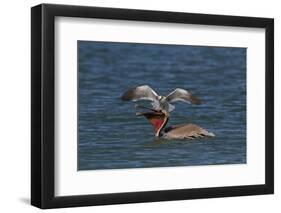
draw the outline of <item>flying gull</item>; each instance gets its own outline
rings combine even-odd
[[[177,101],[181,101],[197,105],[201,104],[201,102],[198,98],[193,95],[188,91],[184,89],[178,88],[173,91],[166,96],[161,96],[156,93],[152,88],[147,85],[141,85],[143,86],[139,86],[130,89],[123,94],[121,98],[123,101],[127,101],[132,100],[132,101],[147,100],[151,101],[154,110],[165,110],[166,112],[170,112],[174,110],[175,106],[171,104]]]

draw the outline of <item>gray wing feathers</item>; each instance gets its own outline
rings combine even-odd
[[[170,104],[169,103],[168,111],[170,112],[174,110],[175,108],[175,106]]]
[[[145,85],[141,86],[140,86],[130,89],[124,93],[121,97],[121,98],[123,101],[127,101],[131,100],[133,101],[142,100],[147,100],[154,101],[154,102],[158,100],[157,97],[158,96],[155,91],[150,88],[149,86]]]
[[[190,103],[198,105],[202,103],[201,102],[198,98],[194,96],[189,92],[187,90],[181,89],[178,88],[169,94],[166,98],[168,102],[173,103],[171,102],[181,101]]]
[[[169,139],[191,139],[209,137],[215,137],[215,134],[206,130],[199,126],[194,124],[179,124],[181,125],[172,126],[165,129],[165,133],[164,137],[168,138]]]

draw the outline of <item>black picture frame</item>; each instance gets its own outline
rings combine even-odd
[[[74,6],[46,4],[42,4],[31,8],[31,113],[31,204],[37,207],[45,209],[50,208],[70,207],[113,204],[147,202],[220,197],[268,194],[274,193],[274,83],[274,20],[270,18],[263,18],[217,15],[155,11],[107,8],[97,7]],[[265,64],[266,106],[265,169],[265,184],[259,185],[231,186],[208,188],[153,191],[121,193],[63,196],[57,197],[54,194],[55,184],[54,180],[55,176],[54,166],[55,112],[54,58],[54,21],[57,16],[109,19],[153,22],[229,26],[257,28],[264,28],[266,33]]]

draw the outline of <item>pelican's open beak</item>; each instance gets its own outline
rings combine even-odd
[[[148,115],[163,116],[169,117],[169,113],[164,110],[156,110],[145,106],[137,105],[136,103],[135,107],[136,109],[140,108],[143,109],[147,109],[151,111],[145,112],[136,112],[136,115],[139,116],[144,116],[150,114]]]
[[[153,111],[151,112],[136,112],[136,116],[140,116],[153,115],[157,116],[157,115],[161,116],[165,114],[164,113],[160,111]]]
[[[150,110],[151,111],[141,112],[137,112],[136,115],[139,116],[144,116],[154,128],[155,135],[158,136],[159,136],[160,129],[165,125],[169,116],[167,112],[163,110],[157,110],[142,106],[137,105],[136,108],[141,108]]]
[[[144,116],[146,114],[158,114],[162,112],[158,110],[156,110],[145,106],[137,105],[136,103],[135,108],[136,109],[147,109],[151,111],[145,112],[136,112],[136,115],[139,116]]]

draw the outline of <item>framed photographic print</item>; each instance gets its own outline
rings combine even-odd
[[[245,17],[107,8],[42,4],[31,8],[32,69],[32,83],[31,198],[32,205],[42,208],[51,208],[175,200],[265,194],[271,194],[274,190],[274,154],[273,150],[274,124],[274,20],[269,18]]]

